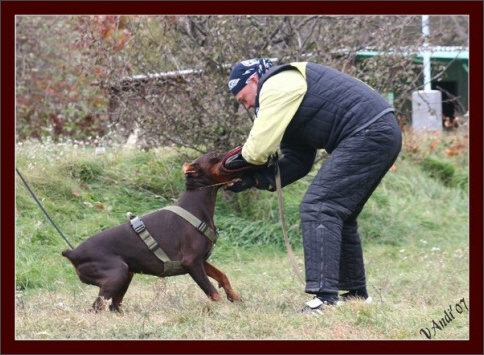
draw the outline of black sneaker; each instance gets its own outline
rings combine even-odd
[[[341,294],[340,297],[341,298],[343,302],[355,300],[358,301],[364,301],[364,303],[368,304],[372,303],[372,297],[370,296],[366,296],[366,297],[362,295],[353,293],[351,292],[346,292],[348,293]]]

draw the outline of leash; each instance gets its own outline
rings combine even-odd
[[[51,223],[57,231],[69,246],[72,250],[74,247],[65,236],[50,216],[41,203],[23,176],[20,172],[18,168],[16,168],[16,171],[22,181],[34,199],[46,216]],[[205,188],[226,184],[228,183],[219,183],[217,184],[202,187]]]
[[[284,239],[285,244],[293,270],[296,275],[300,281],[304,284],[304,280],[297,266],[296,258],[292,248],[290,244],[285,225],[285,221],[284,217],[282,195],[282,188],[279,165],[276,160],[275,165],[276,174],[275,175],[276,187],[278,198],[278,204],[281,223]]]
[[[19,176],[30,193],[41,209],[55,228],[61,236],[64,239],[71,249],[75,249],[72,245],[60,230],[54,222],[40,202],[37,197],[28,184],[20,172],[18,168],[16,168],[16,171]]]
[[[276,182],[276,187],[278,195],[278,204],[281,223],[284,239],[285,244],[290,260],[292,268],[294,272],[302,283],[305,283],[297,267],[297,263],[295,255],[290,244],[285,225],[285,221],[284,217],[282,195],[282,190],[280,174],[279,166],[276,161],[276,174],[275,178]],[[18,168],[15,169],[17,173],[28,190],[36,202],[54,227],[71,249],[74,249],[73,245],[71,244],[62,232],[57,226],[43,206],[23,176],[20,172]],[[207,187],[222,185],[228,183],[218,183]]]
[[[236,182],[237,180],[238,179],[234,179],[228,182],[217,183],[215,184],[199,187],[196,189],[202,189],[214,187],[214,186],[227,185],[233,182]]]

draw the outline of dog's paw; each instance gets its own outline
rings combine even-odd
[[[242,301],[241,297],[239,297],[236,293],[232,291],[233,292],[227,293],[227,299],[231,302],[240,302]]]
[[[92,310],[97,313],[100,312],[104,311],[107,309],[109,300],[103,297],[99,296],[98,296],[94,302],[92,306]]]
[[[221,297],[219,293],[217,292],[214,293],[209,295],[209,297],[212,301],[216,302],[220,302],[221,301]]]

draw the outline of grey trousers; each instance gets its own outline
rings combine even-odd
[[[300,211],[305,259],[306,283],[306,292],[313,294],[321,292],[336,292],[340,290],[351,290],[366,286],[366,280],[362,248],[358,231],[357,218],[369,198],[395,161],[401,149],[402,140],[401,131],[393,114],[389,113],[359,132],[342,140],[320,169],[306,193],[300,206]]]

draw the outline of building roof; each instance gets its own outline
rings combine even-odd
[[[426,50],[430,53],[430,59],[455,60],[463,60],[468,61],[469,57],[469,47],[445,46],[430,46],[426,48],[422,48],[417,53],[416,59],[421,61]],[[366,50],[356,51],[357,56],[364,56],[369,57],[386,54],[392,54],[378,51]]]
[[[445,46],[429,46],[426,48],[430,53],[430,58],[449,61],[456,60],[468,61],[469,57],[469,47]],[[182,76],[194,74],[199,74],[203,73],[203,70],[195,70],[190,69],[186,70],[172,71],[167,72],[146,74],[137,75],[121,78],[121,83],[127,84],[130,83],[139,83],[145,81],[182,77]],[[393,52],[384,52],[368,49],[356,51],[356,55],[362,57],[372,57],[378,55],[393,54]],[[417,63],[423,61],[424,48],[422,48],[414,59]],[[275,63],[279,60],[276,58],[270,58]],[[410,51],[406,54],[415,54],[415,51]],[[230,68],[230,63],[223,66],[229,68]],[[338,50],[342,53],[346,50]],[[399,47],[399,52],[402,50]],[[311,54],[306,56],[311,57]]]

